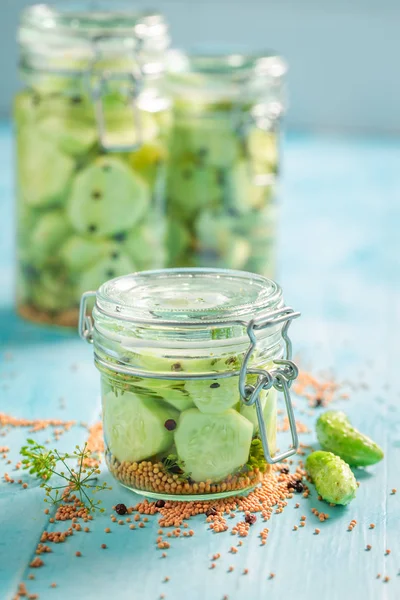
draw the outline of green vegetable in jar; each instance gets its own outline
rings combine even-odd
[[[309,455],[306,461],[305,466],[314,483],[317,491],[323,499],[330,503],[346,505],[355,498],[357,487],[357,482],[349,466],[339,457],[330,452],[320,451],[316,451]]]
[[[323,449],[334,453],[340,457],[350,465],[356,467],[372,465],[383,459],[384,455],[383,451],[378,444],[352,426],[346,414],[341,411],[328,411],[319,417],[316,425],[316,429],[318,440]]]

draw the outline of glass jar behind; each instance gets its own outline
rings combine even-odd
[[[252,56],[240,55],[187,55],[173,50],[170,54],[168,80],[174,103],[174,117],[167,183],[169,227],[169,266],[187,267],[198,266],[243,269],[271,277],[275,274],[276,210],[276,188],[279,165],[279,139],[280,119],[284,112],[284,94],[283,83],[286,67],[281,58],[273,54]]]
[[[167,269],[121,277],[105,283],[97,292],[93,318],[86,314],[85,302],[91,294],[84,295],[81,311],[81,336],[94,343],[95,362],[101,374],[103,421],[107,465],[116,479],[128,488],[151,497],[180,499],[201,498],[210,499],[237,494],[255,487],[269,472],[269,462],[276,462],[296,451],[295,424],[291,414],[293,448],[277,457],[277,390],[284,390],[289,414],[291,409],[288,387],[297,372],[285,351],[287,325],[297,314],[283,305],[281,289],[273,282],[250,273],[208,269]],[[250,340],[255,340],[254,346],[249,347]]]
[[[160,14],[136,14],[130,9],[97,8],[94,12],[89,2],[78,10],[42,5],[31,6],[22,13],[19,31],[20,71],[25,87],[15,98],[15,114],[17,149],[17,252],[18,256],[17,303],[19,314],[31,320],[70,326],[77,325],[80,298],[83,291],[97,287],[109,278],[138,270],[163,267],[165,259],[165,168],[171,113],[169,100],[164,88],[165,54],[169,41],[166,24]]]

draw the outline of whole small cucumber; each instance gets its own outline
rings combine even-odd
[[[316,451],[308,456],[305,465],[319,495],[325,500],[330,503],[346,505],[355,497],[357,488],[357,482],[349,466],[340,457],[336,456],[330,452],[320,451]]]
[[[341,411],[327,411],[319,417],[316,426],[316,431],[318,440],[322,448],[339,456],[350,465],[355,467],[372,465],[382,460],[384,455],[383,451],[376,443],[353,427],[345,413]]]

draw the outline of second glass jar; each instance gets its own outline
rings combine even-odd
[[[282,59],[274,54],[250,55],[188,55],[173,50],[170,54],[168,80],[173,100],[174,114],[167,182],[169,229],[168,241],[169,267],[210,267],[243,269],[271,277],[275,276],[276,210],[276,192],[280,158],[279,148],[280,122],[285,109],[284,92],[284,80],[286,66]]]

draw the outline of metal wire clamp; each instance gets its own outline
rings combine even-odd
[[[292,351],[291,341],[288,335],[288,329],[292,320],[301,314],[288,307],[284,307],[269,314],[267,320],[261,321],[253,320],[248,324],[247,331],[250,341],[250,345],[242,364],[239,376],[239,389],[242,403],[247,406],[255,405],[259,427],[259,431],[266,461],[271,464],[279,462],[297,452],[299,444],[295,420],[289,389],[293,381],[298,376],[298,367],[291,361]],[[260,394],[262,390],[268,390],[273,387],[278,391],[283,392],[290,429],[292,442],[291,448],[284,452],[271,457],[262,407],[260,400]],[[285,342],[286,351],[284,359],[274,361],[276,367],[268,371],[260,369],[252,369],[248,368],[249,361],[257,345],[256,332],[279,324],[284,323],[282,330],[282,336]],[[252,385],[246,383],[247,374],[254,374],[259,375],[256,384]]]
[[[94,104],[95,115],[99,136],[99,141],[102,148],[108,152],[130,152],[135,151],[142,145],[143,137],[143,125],[137,100],[143,89],[143,77],[142,70],[139,64],[128,72],[120,72],[101,70],[97,70],[96,67],[101,56],[100,45],[104,37],[100,36],[92,40],[93,55],[94,57],[89,68],[86,73],[87,84]],[[119,145],[107,142],[107,126],[103,100],[110,82],[112,81],[127,85],[130,106],[132,113],[133,130],[137,139],[136,143]],[[135,57],[138,62],[139,54],[143,41],[139,39],[135,53]]]

